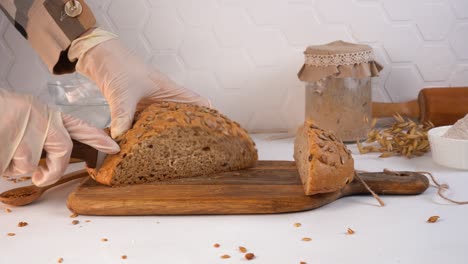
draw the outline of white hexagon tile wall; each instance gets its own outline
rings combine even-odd
[[[178,82],[211,99],[216,107],[251,130],[283,130],[298,125],[303,118],[303,86],[298,80],[296,74],[303,62],[303,52],[307,45],[324,43],[339,39],[373,45],[378,60],[386,67],[380,77],[374,80],[373,98],[377,101],[402,101],[414,99],[421,88],[439,86],[468,86],[468,0],[229,0],[87,0],[97,18],[99,25],[118,34],[126,45],[147,61]],[[51,76],[38,57],[7,21],[4,15],[0,13],[0,87],[21,92],[27,92],[47,98],[46,82],[58,78],[72,78],[73,76]]]

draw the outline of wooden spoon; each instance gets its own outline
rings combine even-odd
[[[0,201],[3,203],[14,206],[22,206],[30,204],[39,199],[44,192],[52,188],[70,181],[88,176],[90,175],[84,169],[79,171],[69,174],[63,177],[56,183],[45,187],[38,187],[33,185],[17,188],[10,190],[4,192],[0,194]]]

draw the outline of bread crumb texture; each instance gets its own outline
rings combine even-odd
[[[89,168],[90,175],[100,183],[113,186],[120,185],[148,183],[167,179],[199,176],[222,172],[238,170],[254,166],[258,158],[257,151],[254,143],[245,129],[216,110],[200,106],[169,102],[155,103],[135,116],[133,127],[118,139],[121,150],[118,154],[107,156],[105,162],[98,172]]]
[[[305,194],[308,195],[338,191],[354,179],[354,161],[349,150],[344,143],[335,136],[332,132],[324,130],[311,123],[306,121],[304,125],[298,130],[294,146],[294,158],[296,162],[302,183],[303,183]]]

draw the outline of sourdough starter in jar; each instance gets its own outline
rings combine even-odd
[[[306,118],[319,127],[332,131],[344,142],[353,142],[365,140],[370,129],[372,111],[371,78],[376,77],[383,68],[375,59],[372,47],[367,45],[350,43],[342,41],[336,41],[329,44],[309,46],[304,53],[305,57],[305,62],[298,74],[299,79],[304,82],[306,89]]]
[[[340,78],[328,77],[315,82],[307,82],[306,87],[306,119],[312,121],[317,124],[322,128],[334,131],[336,135],[345,142],[353,142],[365,140],[370,129],[370,121],[372,116],[371,101],[371,78],[367,77],[360,79],[350,77],[346,78]]]

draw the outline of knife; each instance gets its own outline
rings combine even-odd
[[[443,87],[441,88],[427,88],[423,89],[419,92],[418,99],[407,102],[399,103],[385,103],[373,102],[372,107],[373,117],[377,118],[384,117],[391,117],[397,113],[409,117],[418,119],[422,122],[430,121],[436,126],[452,125],[458,120],[464,117],[468,112],[468,87]]]
[[[72,148],[71,158],[73,158],[81,160],[85,162],[87,167],[89,168],[93,168],[98,169],[100,168],[107,154],[106,154],[95,149],[90,146],[80,142],[73,140],[72,139],[73,145],[73,150]],[[46,156],[46,152],[42,150],[41,158],[45,158]]]

